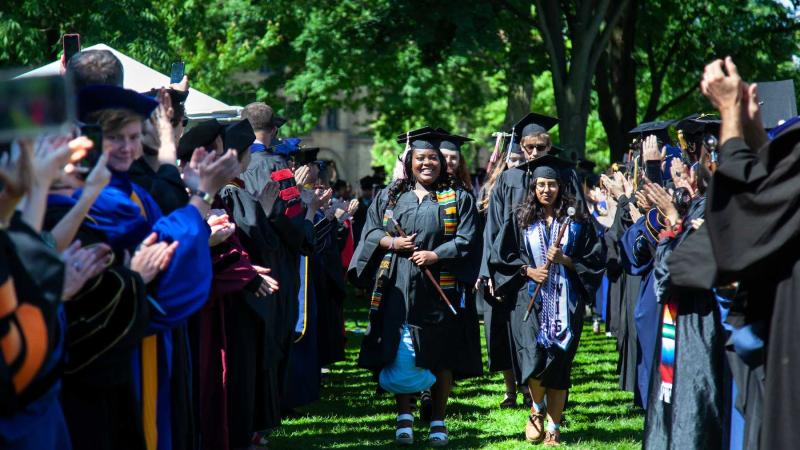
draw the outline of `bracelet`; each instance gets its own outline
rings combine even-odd
[[[394,250],[395,239],[397,238],[393,237],[392,236],[390,245],[389,250]]]
[[[210,206],[212,206],[215,197],[209,193],[199,190],[194,190],[190,189],[190,193],[192,196],[196,196],[206,203]]]

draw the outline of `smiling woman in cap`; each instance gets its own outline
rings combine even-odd
[[[378,194],[369,209],[360,241],[349,268],[350,274],[361,285],[373,284],[369,331],[364,339],[359,357],[359,365],[375,372],[383,389],[396,395],[397,413],[396,443],[413,444],[410,396],[431,387],[432,403],[429,443],[434,446],[445,446],[449,440],[444,418],[452,380],[480,375],[482,371],[477,317],[474,302],[465,300],[464,291],[472,286],[477,276],[476,231],[476,211],[472,195],[463,190],[447,172],[445,159],[439,149],[443,141],[453,137],[429,128],[407,132],[397,140],[406,146],[401,159],[397,178],[389,187]]]

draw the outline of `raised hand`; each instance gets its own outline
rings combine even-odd
[[[280,192],[280,187],[278,183],[274,181],[268,181],[265,185],[260,194],[258,199],[264,210],[269,214],[273,209],[275,203],[279,196]]]
[[[171,244],[164,242],[157,242],[157,237],[156,233],[152,233],[142,242],[132,258],[130,264],[130,269],[140,274],[145,283],[148,284],[161,272],[167,269],[177,247],[179,243],[176,241]]]
[[[212,195],[216,194],[227,182],[233,179],[239,174],[240,168],[237,156],[237,150],[230,149],[218,158],[215,153],[208,153],[203,160],[197,165],[198,178],[198,185],[199,189]]]
[[[705,66],[704,73],[701,82],[701,91],[718,110],[723,111],[739,111],[744,90],[744,85],[736,66],[730,57],[726,57],[724,61],[720,59],[713,61]]]
[[[646,211],[650,209],[652,205],[650,201],[645,194],[643,190],[640,190],[635,192],[636,201],[636,205],[642,210]]]
[[[206,220],[211,230],[211,233],[209,239],[209,246],[213,247],[222,243],[232,236],[236,229],[235,224],[230,222],[228,216],[224,210],[216,209],[212,209],[209,213],[209,215]]]
[[[310,171],[309,166],[305,165],[300,167],[295,170],[294,175],[295,181],[298,187],[298,188],[302,190],[304,186],[308,181],[310,177]]]
[[[622,182],[615,177],[614,179],[609,178],[607,175],[603,174],[601,176],[601,184],[607,189],[609,193],[615,200],[625,193],[625,191]]]
[[[98,193],[107,186],[111,179],[112,173],[107,167],[109,155],[105,151],[100,157],[94,167],[86,178],[84,188],[85,192],[90,190]]]
[[[644,187],[645,194],[650,202],[656,206],[660,212],[666,216],[671,225],[676,225],[680,217],[678,212],[673,202],[672,197],[664,188],[659,185],[651,183],[647,183]]]
[[[657,137],[654,135],[648,135],[644,140],[642,150],[642,158],[645,162],[654,160],[661,161],[662,157],[662,152],[659,150],[658,145]]]
[[[320,192],[315,192],[315,195],[311,198],[311,202],[310,207],[315,210],[326,206],[332,197],[334,191],[330,188]]]
[[[19,142],[20,151],[17,158],[12,158],[10,151],[0,155],[0,179],[3,185],[3,193],[7,196],[19,200],[30,190],[33,183],[34,176],[33,161],[33,144],[28,140],[23,140]]]

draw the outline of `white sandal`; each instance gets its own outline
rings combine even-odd
[[[411,427],[396,428],[396,432],[395,443],[402,445],[413,445],[414,441],[413,436],[413,428]],[[409,421],[413,423],[414,417],[410,414],[399,414],[397,417],[397,422],[405,421]]]
[[[443,447],[449,444],[449,437],[448,432],[434,432],[430,431],[428,439],[429,444],[433,447]],[[430,421],[430,428],[432,429],[435,427],[441,427],[446,428],[445,421],[441,420],[442,421]]]

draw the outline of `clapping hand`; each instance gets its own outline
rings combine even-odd
[[[257,291],[256,294],[257,297],[263,297],[269,294],[273,294],[279,290],[279,285],[278,281],[268,275],[271,273],[271,269],[258,266],[254,265],[254,268],[258,273],[262,280],[262,282]]]
[[[166,242],[157,242],[157,234],[152,232],[140,245],[131,259],[130,264],[131,270],[140,274],[145,284],[149,284],[161,272],[167,269],[175,252],[179,244],[177,240],[168,245]]]
[[[206,221],[211,229],[211,233],[209,239],[209,246],[213,247],[220,244],[228,239],[236,230],[235,224],[229,221],[229,217],[224,210],[216,209],[212,209]]]
[[[99,244],[81,248],[81,242],[76,240],[61,254],[65,265],[63,290],[62,291],[62,300],[67,301],[73,298],[85,284],[89,280],[100,274],[110,263],[113,257],[113,254],[110,247],[105,244]]]
[[[718,59],[706,65],[701,83],[701,91],[720,112],[728,112],[740,114],[741,102],[745,90],[744,84],[739,74],[736,66],[730,57],[726,57],[725,60]]]
[[[656,135],[648,135],[644,140],[642,150],[642,158],[644,162],[656,160],[657,161],[661,161],[665,153],[665,150],[660,151],[658,147],[658,143]]]
[[[658,209],[669,221],[670,225],[676,225],[680,219],[679,214],[673,202],[672,197],[664,188],[659,185],[651,183],[647,183],[644,187],[645,194],[650,202],[655,205]]]
[[[278,183],[274,181],[268,181],[264,186],[258,198],[259,201],[262,206],[263,210],[269,215],[273,209],[275,203],[280,193],[280,188]]]

